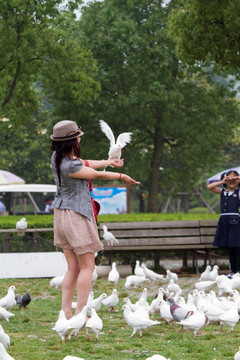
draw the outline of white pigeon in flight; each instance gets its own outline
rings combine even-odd
[[[116,142],[115,143],[115,138],[113,133],[111,129],[108,124],[105,121],[101,120],[99,121],[101,130],[105,133],[110,142],[110,146],[109,150],[108,157],[116,160],[120,160],[121,158],[121,152],[122,148],[126,146],[126,144],[131,142],[131,137],[132,133],[131,132],[127,132],[121,133],[118,137]]]

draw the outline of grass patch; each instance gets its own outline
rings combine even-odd
[[[160,315],[156,314],[155,319],[160,320],[161,324],[145,330],[141,339],[137,333],[133,338],[129,338],[132,330],[125,322],[122,311],[123,299],[128,293],[133,302],[137,301],[144,287],[142,287],[129,291],[124,288],[125,279],[121,279],[117,285],[120,302],[113,313],[108,312],[104,306],[97,312],[103,321],[104,327],[99,336],[99,343],[96,343],[93,334],[90,334],[91,341],[87,342],[85,330],[81,330],[77,338],[72,338],[68,343],[63,344],[60,338],[52,329],[57,319],[61,304],[61,289],[52,289],[49,284],[50,279],[0,279],[0,298],[5,295],[9,286],[13,285],[17,288],[16,295],[30,291],[32,299],[28,310],[20,309],[16,306],[11,311],[16,315],[10,319],[10,325],[1,319],[1,323],[6,333],[10,336],[11,342],[8,352],[15,360],[24,360],[28,359],[41,360],[53,359],[61,360],[68,355],[81,357],[87,360],[103,359],[108,360],[116,359],[121,360],[144,360],[149,356],[160,354],[172,360],[228,360],[233,358],[240,344],[239,336],[240,326],[238,322],[232,334],[229,328],[223,328],[223,335],[219,334],[220,326],[215,324],[202,328],[202,334],[194,339],[192,334],[185,331],[177,332],[179,326],[175,323],[166,324],[160,319]],[[95,297],[105,292],[109,295],[112,291],[113,286],[105,279],[98,279],[94,291]],[[180,278],[180,285],[183,289],[184,297],[187,298],[187,293],[193,291],[196,277]],[[153,300],[158,291],[159,286],[152,283],[148,286],[148,299],[149,303]]]

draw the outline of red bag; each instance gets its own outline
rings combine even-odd
[[[95,200],[91,197],[91,200],[93,209],[96,222],[97,224],[97,215],[99,214],[100,210],[100,204]],[[92,182],[90,178],[89,181],[89,192],[92,192],[93,188],[92,187]],[[85,160],[85,165],[89,167],[89,164],[87,160]]]

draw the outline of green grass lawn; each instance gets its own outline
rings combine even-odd
[[[143,286],[136,289],[126,290],[124,286],[125,279],[121,279],[117,284],[117,288],[120,301],[114,313],[110,313],[103,305],[98,312],[103,321],[103,329],[99,336],[99,342],[95,343],[94,334],[90,334],[91,342],[87,342],[85,330],[80,331],[77,338],[73,338],[68,342],[63,344],[59,336],[52,329],[57,319],[61,302],[61,289],[52,289],[49,284],[50,279],[0,279],[0,298],[5,295],[9,286],[13,285],[17,288],[16,295],[23,294],[30,291],[32,299],[28,310],[20,309],[16,306],[11,310],[16,316],[11,318],[9,325],[2,319],[1,323],[6,333],[10,336],[11,342],[8,352],[15,360],[46,360],[50,359],[61,360],[68,355],[81,357],[86,360],[101,359],[133,360],[140,359],[144,360],[154,354],[160,354],[172,360],[230,360],[238,350],[240,343],[240,326],[238,322],[232,334],[229,328],[223,328],[223,335],[219,334],[220,325],[212,325],[202,328],[202,334],[194,338],[192,332],[188,334],[185,330],[178,333],[179,326],[175,323],[165,324],[158,314],[154,315],[156,320],[160,320],[161,324],[145,330],[141,339],[137,333],[132,339],[128,337],[133,331],[126,323],[123,316],[122,306],[124,297],[128,296],[133,302],[137,301],[143,289]],[[93,290],[95,297],[104,292],[110,295],[114,286],[105,279],[97,279],[96,285]],[[186,294],[194,289],[194,282],[198,279],[195,277],[180,278],[180,284],[186,299]],[[151,283],[148,287],[148,301],[151,302],[158,291],[159,286]]]

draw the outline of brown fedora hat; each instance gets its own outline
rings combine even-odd
[[[73,139],[83,135],[84,134],[81,130],[81,129],[77,124],[76,122],[69,120],[62,120],[54,125],[53,130],[53,134],[49,137],[54,141],[64,141]]]

